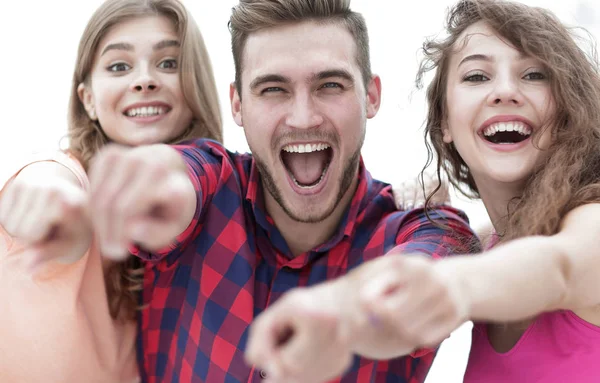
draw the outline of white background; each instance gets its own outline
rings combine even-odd
[[[57,146],[60,139],[66,132],[66,118],[71,79],[79,38],[90,16],[102,1],[98,0],[54,0],[4,1],[0,13],[0,35],[2,58],[0,62],[0,109],[2,118],[0,146],[0,171],[19,153]],[[399,1],[394,0],[353,0],[351,8],[364,14],[370,31],[372,69],[382,77],[383,101],[379,115],[369,122],[363,154],[367,167],[376,178],[393,183],[416,176],[425,162],[426,153],[422,137],[422,125],[425,114],[424,91],[417,91],[414,82],[419,57],[419,50],[425,37],[441,33],[446,10],[455,1],[445,0]],[[227,23],[232,5],[236,5],[237,0],[184,0],[203,33],[211,57],[219,91],[224,123],[225,143],[230,150],[246,151],[247,147],[242,130],[232,122],[229,110],[228,87],[234,76]],[[444,344],[426,383],[446,383],[461,382],[470,343],[470,323],[458,330]],[[524,3],[551,8],[566,24],[583,26],[600,37],[600,7],[590,1],[529,0]],[[480,203],[469,202],[453,194],[453,203],[467,212],[475,228],[486,222],[487,217]]]

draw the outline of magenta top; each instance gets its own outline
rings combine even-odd
[[[512,349],[505,353],[497,353],[489,343],[486,324],[475,324],[469,361],[464,379],[464,383],[473,383],[477,382],[496,383],[525,382],[529,383],[542,382],[546,383],[559,382],[595,383],[600,382],[600,328],[585,321],[569,310],[541,314],[526,331]]]
[[[511,350],[505,353],[496,352],[489,341],[486,323],[475,323],[472,333],[472,344],[468,363],[463,383],[506,383],[519,382],[534,383],[538,382],[549,383],[565,383],[569,382],[586,383],[600,383],[600,328],[585,321],[570,311],[557,311],[539,315]]]

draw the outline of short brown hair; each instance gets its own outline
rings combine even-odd
[[[249,35],[260,30],[288,24],[306,21],[313,21],[321,23],[339,23],[345,26],[354,38],[357,48],[357,63],[360,67],[366,89],[372,77],[370,62],[368,33],[365,21],[361,14],[354,12],[350,9],[350,0],[240,0],[239,4],[233,8],[229,24],[232,40],[232,51],[234,59],[236,88],[241,98],[241,75],[243,67],[242,57],[246,41]]]

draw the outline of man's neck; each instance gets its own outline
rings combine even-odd
[[[288,215],[268,192],[265,193],[265,201],[267,211],[274,221],[275,225],[285,240],[294,257],[306,252],[324,243],[332,237],[338,227],[343,216],[351,202],[355,194],[358,183],[358,177],[356,177],[336,207],[332,214],[322,221],[315,223],[304,223],[294,220]]]

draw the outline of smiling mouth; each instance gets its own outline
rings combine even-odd
[[[532,133],[532,129],[526,124],[519,121],[513,122],[503,122],[491,124],[483,130],[483,138],[487,141],[494,144],[514,144],[522,142],[528,139]]]
[[[145,107],[130,108],[123,113],[126,117],[136,117],[141,118],[148,117],[152,117],[167,114],[170,110],[170,108],[165,106],[149,106]]]
[[[331,163],[333,156],[333,151],[330,145],[325,143],[313,143],[311,144],[300,144],[286,145],[281,151],[280,157],[287,171],[291,178],[298,187],[305,189],[310,189],[316,187],[323,181]]]

